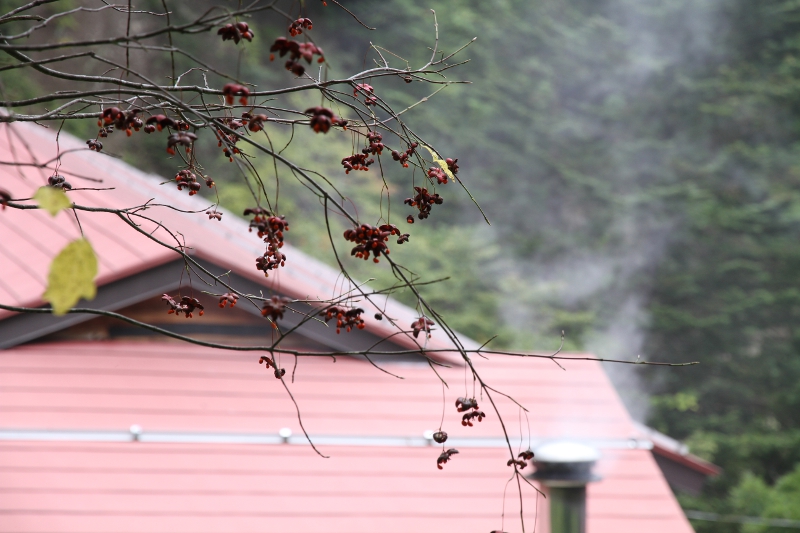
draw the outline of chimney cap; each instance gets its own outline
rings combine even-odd
[[[590,446],[572,441],[552,441],[544,444],[536,448],[535,453],[536,462],[549,463],[573,463],[596,462],[600,457],[599,452],[594,448]]]
[[[601,479],[592,473],[592,468],[600,456],[599,452],[591,446],[571,441],[553,441],[537,447],[535,454],[534,464],[536,471],[531,478],[539,480],[549,487],[582,487],[593,481],[597,481]]]

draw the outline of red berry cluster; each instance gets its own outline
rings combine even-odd
[[[245,209],[244,215],[255,215],[250,223],[250,232],[253,228],[257,229],[259,237],[263,237],[267,245],[267,249],[264,254],[256,259],[256,268],[264,272],[265,276],[268,276],[268,271],[285,265],[286,256],[278,250],[284,246],[284,237],[283,232],[289,230],[289,226],[284,216],[279,216],[273,215],[268,211],[259,207]]]
[[[375,264],[379,262],[378,256],[382,253],[389,254],[390,251],[386,243],[391,235],[398,235],[398,245],[408,241],[409,234],[400,235],[400,230],[393,224],[385,224],[377,227],[363,223],[360,227],[346,230],[343,235],[346,240],[357,244],[351,251],[351,255],[367,260],[372,252]]]
[[[215,131],[215,135],[218,140],[218,146],[222,148],[224,154],[232,163],[233,161],[232,155],[240,153],[239,149],[235,146],[240,138],[238,134],[235,133],[229,134],[218,127]],[[223,122],[229,127],[233,129],[237,129],[243,126],[243,122],[233,119],[224,119]]]
[[[245,22],[238,22],[234,24],[227,24],[220,28],[217,33],[222,36],[222,41],[233,40],[237,45],[242,38],[250,42],[254,36],[253,32]]]
[[[473,398],[458,397],[455,403],[458,412],[464,412],[469,410],[478,408],[477,399]]]
[[[215,219],[219,221],[221,221],[221,220],[223,213],[219,212],[214,209],[215,210],[210,210],[206,211],[207,216],[208,214],[209,220]]]
[[[285,374],[285,369],[280,369],[276,366],[275,366],[270,358],[266,356],[261,356],[259,360],[259,364],[265,363],[267,370],[274,366],[274,375],[276,379],[282,378]]]
[[[331,126],[338,125],[344,126],[347,122],[338,118],[331,109],[318,106],[305,110],[304,114],[311,115],[310,126],[316,133],[327,133],[330,129]]]
[[[269,276],[268,271],[276,268],[279,266],[285,266],[286,256],[275,247],[272,242],[269,242],[266,250],[264,254],[256,259],[256,269],[264,272],[266,278]]]
[[[188,169],[183,169],[176,174],[175,179],[179,192],[186,188],[189,190],[189,195],[195,195],[201,190],[201,185],[198,181],[196,175]],[[206,176],[205,181],[208,187],[213,187],[215,182]]]
[[[288,298],[275,295],[264,302],[261,313],[263,317],[268,317],[271,319],[273,328],[277,328],[277,320],[283,318],[286,306],[291,300]]]
[[[102,150],[103,146],[102,142],[99,141],[94,139],[90,139],[86,141],[86,143],[89,149],[93,151],[99,152]]]
[[[230,293],[225,293],[220,296],[219,301],[219,308],[225,308],[229,303],[231,308],[235,308],[236,304],[239,297],[237,294],[228,292]]]
[[[374,94],[374,90],[372,86],[368,84],[364,83],[355,85],[353,92],[354,99],[358,97],[359,93],[363,94],[365,98],[364,104],[367,106],[376,105],[377,103],[377,98]]]
[[[485,416],[485,413],[479,410],[477,400],[474,398],[469,398],[459,397],[455,403],[458,412],[466,412],[462,417],[462,426],[473,426],[472,421],[476,417],[480,423]]]
[[[201,184],[196,180],[196,175],[187,169],[183,169],[176,174],[175,179],[179,191],[181,191],[185,188],[189,189],[189,195],[195,195],[201,188]]]
[[[468,426],[472,427],[473,425],[472,420],[476,417],[479,423],[486,416],[484,412],[476,410],[469,413],[464,414],[462,417],[462,426]]]
[[[53,175],[48,178],[48,186],[55,188],[59,188],[65,190],[73,189],[71,183],[66,182],[64,177],[59,175]]]
[[[369,155],[381,155],[382,151],[385,146],[382,142],[382,135],[374,131],[370,131],[366,134],[369,145],[361,150],[361,154],[357,154],[344,158],[341,162],[348,175],[351,170],[362,170],[367,171],[369,166],[376,162],[371,158],[367,159]]]
[[[420,332],[424,332],[430,338],[431,325],[432,327],[436,324],[431,320],[425,316],[421,316],[421,317],[411,323],[410,327],[412,328],[414,337],[418,339]]]
[[[165,128],[169,127],[177,130],[182,129],[188,129],[188,124],[186,124],[185,128],[179,128],[178,122],[164,115],[160,114],[158,115],[154,115],[148,118],[144,130],[147,133],[151,133],[155,131],[161,131]]]
[[[448,437],[447,433],[442,431],[438,431],[434,433],[432,437],[434,441],[441,444],[442,443],[446,442],[446,441]]]
[[[183,296],[180,300],[180,302],[176,302],[172,297],[167,294],[163,294],[161,299],[169,305],[168,315],[173,313],[177,314],[184,313],[187,318],[192,318],[195,309],[200,309],[199,314],[201,317],[204,313],[204,308],[196,298],[192,298],[188,296]]]
[[[405,152],[400,152],[394,149],[391,153],[393,160],[400,162],[404,168],[408,168],[408,160],[410,156],[414,154],[415,150],[418,146],[419,143],[413,142]]]
[[[408,198],[404,200],[404,203],[410,206],[415,207],[419,210],[417,217],[422,220],[428,218],[433,204],[439,205],[443,203],[443,198],[437,194],[430,194],[426,188],[415,186],[414,188],[417,193],[413,198]],[[407,218],[408,223],[413,223],[413,216],[409,215]]]
[[[12,196],[6,190],[0,189],[0,205],[4,211],[8,203],[12,200]]]
[[[313,28],[313,24],[310,18],[299,18],[292,22],[288,29],[291,36],[294,37],[303,33],[303,29],[310,30]]]
[[[324,63],[324,55],[322,49],[311,43],[303,43],[282,37],[278,37],[271,47],[270,52],[278,52],[281,57],[288,53],[290,57],[285,64],[285,68],[293,73],[297,76],[301,76],[305,72],[305,68],[299,61],[304,58],[310,65],[314,55],[319,55],[318,63]],[[275,59],[274,53],[270,54],[270,61]]]
[[[427,173],[428,178],[432,179],[436,179],[437,183],[442,185],[448,183],[448,177],[444,170],[437,166],[433,167],[430,167]]]
[[[362,154],[355,154],[342,159],[341,163],[345,169],[347,175],[352,170],[358,170],[369,171],[368,167],[376,161],[370,157],[368,160],[368,154]]]
[[[242,105],[247,105],[248,98],[250,94],[250,89],[247,87],[239,84],[229,83],[224,85],[222,91],[228,105],[232,105],[236,96],[239,96],[239,103]]]
[[[279,247],[283,247],[284,238],[283,231],[289,231],[289,225],[284,216],[279,216],[273,215],[267,210],[260,207],[246,208],[243,216],[254,215],[250,223],[250,232],[255,228],[259,237],[266,237],[268,239],[277,241]]]
[[[362,153],[367,154],[377,155],[381,155],[382,151],[385,146],[382,142],[382,136],[379,132],[373,131],[368,131],[367,135],[367,139],[370,145],[362,150]]]
[[[177,132],[171,134],[168,138],[167,148],[166,150],[168,154],[175,155],[175,146],[180,145],[185,146],[187,154],[191,152],[191,147],[195,140],[197,140],[197,135],[189,132]]]
[[[444,469],[442,465],[446,463],[450,460],[452,455],[459,453],[457,449],[452,448],[441,453],[437,460],[437,468],[441,470]]]
[[[270,120],[268,116],[264,114],[253,114],[246,112],[242,114],[242,118],[241,125],[247,125],[248,129],[252,132],[256,133],[264,129],[264,123]],[[239,121],[231,121],[232,124]]]
[[[534,453],[529,447],[529,449],[519,454],[518,457],[524,460],[530,460],[534,458]]]
[[[508,459],[507,466],[515,465],[520,468],[523,469],[527,467],[527,461],[531,460],[535,456],[532,450],[529,449],[525,451],[518,454],[517,459]]]
[[[138,132],[143,126],[143,120],[136,115],[142,111],[139,109],[135,109],[125,112],[116,107],[111,107],[104,109],[98,122],[98,126],[108,126],[112,125],[120,130],[125,129],[128,137],[132,135],[132,129]]]
[[[358,329],[364,329],[365,323],[361,315],[365,311],[360,308],[348,308],[341,306],[331,306],[319,313],[319,316],[324,316],[326,323],[335,317],[337,321],[336,332],[338,335],[342,327],[346,328],[346,332],[350,332],[354,327]]]
[[[225,117],[221,119],[221,122],[233,130],[237,130],[243,127],[247,124],[247,120],[243,119],[238,119],[230,117]],[[249,113],[243,113],[243,115],[249,115]]]
[[[457,163],[458,159],[447,158],[445,161],[446,165],[447,163],[448,168],[454,175],[458,173],[459,167]]]

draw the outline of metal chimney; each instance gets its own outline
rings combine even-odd
[[[567,441],[545,443],[536,449],[534,463],[536,470],[532,477],[540,481],[547,487],[550,510],[550,533],[586,533],[586,484],[601,479],[590,471],[599,457],[598,450],[586,445]]]

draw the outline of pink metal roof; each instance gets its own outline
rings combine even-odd
[[[255,234],[248,231],[248,222],[226,211],[222,221],[210,220],[203,212],[191,215],[164,208],[153,208],[145,213],[150,217],[161,222],[171,230],[182,234],[192,254],[289,296],[328,299],[337,295],[342,285],[339,272],[287,245],[282,249],[288,257],[285,267],[275,271],[267,278],[255,268],[255,258],[264,253],[264,244]],[[0,213],[0,268],[0,301],[10,305],[41,305],[51,259],[71,240],[81,236],[71,212],[61,212],[54,218],[42,211],[6,209]],[[164,179],[148,175],[112,157],[87,150],[82,141],[62,132],[59,145],[64,153],[59,171],[75,187],[111,188],[115,190],[69,192],[70,197],[76,204],[112,208],[134,207],[150,201],[154,204],[167,204],[186,211],[206,210],[210,205],[209,201],[178,191],[173,184],[160,185]],[[99,257],[98,286],[176,259],[179,256],[131,229],[114,214],[79,213],[80,220],[86,235]],[[41,164],[55,157],[55,134],[51,130],[27,123],[5,123],[0,138],[0,160]],[[30,198],[53,172],[29,166],[17,167],[0,164],[0,187],[10,192],[14,198]],[[418,316],[414,311],[390,300],[385,315],[397,319],[404,329]],[[378,334],[391,334],[397,331],[386,321],[369,320],[366,328]],[[176,244],[168,233],[143,220],[137,219],[143,228],[165,242]],[[428,347],[451,347],[444,334],[434,332]],[[417,346],[411,337],[402,335],[392,339],[411,348]],[[76,175],[102,181],[98,183],[74,177]],[[478,347],[469,339],[464,338],[466,345]],[[0,319],[10,314],[0,310]]]
[[[220,435],[275,434],[284,426],[301,435],[294,408],[277,380],[256,363],[256,356],[164,343],[107,342],[27,345],[0,353],[0,435],[0,531],[323,531],[331,532],[488,531],[499,527],[503,487],[508,474],[507,453],[496,441],[503,434],[494,414],[472,428],[461,427],[453,402],[465,393],[463,368],[443,369],[448,385],[444,428],[460,452],[441,472],[435,468],[436,447],[365,444],[358,439],[381,437],[419,438],[426,429],[437,429],[442,410],[442,387],[427,366],[393,363],[384,367],[406,379],[393,378],[357,360],[302,359],[291,389],[299,403],[307,431],[322,442],[338,436],[339,444],[319,444],[330,459],[319,458],[299,437],[294,444],[267,444],[120,442],[53,442],[8,440],[8,429],[122,431],[137,423],[147,432],[164,432]],[[568,437],[595,442],[603,453],[596,470],[605,478],[589,487],[588,533],[685,532],[692,531],[650,454],[646,449],[628,449],[619,444],[637,432],[598,363],[566,361],[566,371],[541,360],[495,358],[477,363],[491,384],[529,407],[532,440]],[[496,398],[514,442],[527,446],[527,426],[518,422],[519,410],[507,399]],[[514,518],[516,499],[508,497],[506,531],[519,531]],[[531,526],[536,508],[536,495],[526,491],[526,506]],[[539,501],[539,532],[546,532],[546,500]]]
[[[500,426],[494,414],[473,428],[461,428],[452,402],[472,389],[459,366],[441,371],[447,380],[445,429],[461,452],[441,472],[435,468],[436,448],[418,444],[423,431],[439,427],[443,388],[428,367],[397,363],[384,365],[407,379],[397,380],[358,360],[301,359],[292,389],[299,403],[307,430],[331,459],[321,459],[301,439],[294,408],[279,383],[256,362],[257,356],[170,343],[110,341],[25,345],[0,353],[0,531],[192,531],[309,531],[343,532],[486,531],[498,528],[503,488],[508,471]],[[529,407],[532,440],[567,437],[592,442],[603,452],[597,468],[604,480],[589,486],[588,533],[690,532],[690,527],[647,449],[626,449],[625,440],[639,435],[598,363],[565,362],[566,372],[544,360],[495,358],[474,361],[487,381]],[[149,212],[184,235],[196,255],[265,285],[279,283],[280,291],[293,296],[332,297],[338,272],[288,247],[287,267],[267,280],[251,266],[264,247],[243,222],[227,213],[222,223],[162,209]],[[79,231],[68,215],[6,209],[0,215],[0,302],[39,306],[50,260]],[[76,185],[86,185],[71,174],[94,177],[115,191],[81,191],[70,193],[78,204],[125,207],[153,200],[189,210],[207,207],[201,199],[192,198],[112,158],[81,150],[64,156],[61,173]],[[175,255],[133,232],[112,215],[83,216],[80,222],[100,257],[100,285],[175,259]],[[53,132],[30,124],[12,124],[0,136],[0,161],[46,161],[54,156]],[[0,186],[16,197],[30,197],[51,172],[0,165]],[[527,426],[518,424],[519,409],[507,399],[496,397],[514,442],[527,446]],[[274,435],[284,426],[295,431],[288,444],[241,444],[235,435]],[[143,427],[142,442],[101,442],[105,437],[124,435],[132,423]],[[508,497],[505,531],[517,531],[515,497]],[[414,311],[391,302],[387,314],[410,322]],[[547,533],[546,501],[538,501],[538,531]],[[184,443],[147,441],[146,437],[159,433],[186,438]],[[530,490],[526,494],[529,531],[537,500]],[[61,149],[83,148],[81,142],[62,133]],[[370,327],[379,335],[388,325],[371,321]],[[285,356],[282,365],[289,371],[294,360]],[[432,346],[445,345],[437,333]],[[71,436],[86,442],[65,442]]]

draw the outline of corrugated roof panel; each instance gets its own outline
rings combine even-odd
[[[0,531],[30,531],[38,524],[49,524],[49,531],[91,531],[100,526],[116,531],[142,530],[201,531],[261,531],[320,531],[320,523],[326,532],[389,531],[427,531],[432,523],[440,531],[485,531],[499,527],[502,491],[498,477],[505,473],[503,450],[470,450],[447,465],[443,472],[431,467],[435,449],[388,448],[379,450],[339,447],[332,451],[330,459],[318,458],[306,448],[291,446],[219,446],[144,444],[49,444],[33,443],[26,445],[0,443],[0,517]],[[646,522],[651,533],[691,531],[676,513],[674,499],[657,484],[658,471],[646,451],[626,451],[624,461],[599,461],[606,479],[589,487],[588,530],[592,533],[634,533]],[[614,481],[617,474],[624,474],[632,462],[648,470],[649,478],[622,484]],[[515,531],[515,497],[512,493],[507,502],[506,530]],[[531,489],[525,492],[528,523],[533,523],[536,496]],[[544,525],[548,502],[539,498],[540,528]],[[621,494],[618,487],[629,488]],[[13,454],[15,462],[6,460]]]
[[[20,305],[27,303],[25,299],[38,292],[39,297],[44,291],[44,287],[41,282],[41,273],[34,274],[18,262],[16,257],[12,257],[14,253],[0,246],[0,261],[2,264],[0,269],[5,279],[3,282],[7,292],[11,294],[13,298],[9,303],[12,305]],[[0,311],[0,318],[10,313],[4,311]]]
[[[0,411],[9,423],[15,420],[52,428],[121,429],[116,421],[124,419],[123,428],[134,423],[156,430],[212,430],[265,431],[265,420],[271,420],[273,432],[284,425],[296,426],[295,409],[279,382],[257,362],[257,354],[241,355],[186,345],[164,345],[145,343],[100,342],[35,345],[16,349],[26,357],[9,356],[10,352],[0,353],[0,385],[16,387],[0,398]],[[288,383],[302,409],[310,431],[323,434],[352,434],[362,430],[388,435],[406,434],[417,435],[438,425],[442,407],[442,385],[426,365],[383,364],[386,369],[405,378],[401,380],[388,375],[363,362],[342,358],[336,363],[319,357],[300,360],[295,383]],[[519,360],[515,370],[501,374],[487,367],[485,378],[496,388],[510,395],[530,409],[529,419],[535,435],[580,435],[625,438],[634,434],[623,407],[594,362],[575,363],[574,382],[572,372],[551,372],[549,361]],[[454,404],[456,397],[473,392],[471,380],[465,392],[461,367],[439,370],[450,385],[445,406],[452,435],[495,436],[503,434],[487,400],[481,407],[490,416],[470,429],[460,426]],[[515,421],[519,411],[508,399],[496,394],[495,401]],[[249,393],[262,401],[247,401],[240,396],[201,396],[207,391]],[[121,391],[161,389],[171,394],[132,395],[109,392],[109,388]],[[284,356],[284,365],[291,376],[293,358]],[[41,393],[48,385],[58,387],[61,392]],[[37,387],[36,392],[13,392],[21,387]],[[117,357],[113,354],[127,350],[124,356]],[[371,409],[363,409],[367,398]],[[343,396],[332,390],[348,391]],[[515,423],[513,433],[520,434]]]
[[[412,441],[439,424],[442,410],[442,385],[426,365],[378,363],[406,379],[390,377],[364,362],[341,357],[334,363],[328,358],[301,358],[295,383],[289,383],[311,436],[339,436],[339,442],[321,447],[332,459],[321,459],[305,444],[173,444],[146,442],[52,442],[0,440],[0,531],[168,531],[172,532],[267,531],[385,532],[498,530],[503,487],[509,471],[499,423],[486,398],[479,399],[488,419],[468,429],[461,426],[453,403],[457,396],[472,394],[473,386],[455,356],[447,356],[454,368],[439,370],[447,382],[444,428],[452,437],[474,440],[440,472],[435,467],[436,447],[349,445],[345,439],[399,437]],[[9,430],[29,430],[28,438],[42,430],[123,432],[134,423],[144,427],[143,437],[152,431],[215,434],[245,433],[272,434],[287,426],[300,436],[296,412],[279,381],[257,364],[258,353],[224,352],[183,344],[111,341],[30,345],[0,352],[0,433],[9,439]],[[596,467],[605,480],[589,486],[588,533],[682,533],[692,531],[648,451],[618,449],[638,434],[598,362],[561,361],[562,368],[548,360],[491,356],[491,362],[475,357],[475,365],[489,384],[528,406],[532,439],[572,437],[611,443]],[[227,213],[222,223],[160,207],[147,213],[184,235],[194,254],[254,281],[298,297],[332,297],[339,273],[287,245],[288,266],[266,280],[252,264],[264,246],[248,229],[248,223]],[[0,212],[18,231],[5,231],[0,246],[0,269],[14,280],[15,303],[38,304],[49,263],[48,250],[54,255],[73,236],[71,228],[40,213],[7,211]],[[190,197],[113,158],[83,150],[65,155],[61,169],[101,179],[112,191],[77,191],[69,194],[87,206],[128,207],[152,200],[186,210],[204,209],[207,201]],[[85,215],[80,219],[102,259],[100,284],[173,260],[175,255],[128,228],[113,215]],[[13,124],[40,162],[52,158],[54,132],[28,124]],[[35,168],[24,168],[25,177],[0,167],[3,186],[14,194],[31,194],[45,179]],[[526,447],[527,425],[513,401],[494,393],[515,447],[521,433]],[[31,277],[10,253],[38,246],[42,256],[30,266],[39,277]],[[385,313],[405,325],[417,315],[413,310],[391,301]],[[515,497],[508,497],[506,529],[515,532]],[[61,149],[84,148],[83,142],[62,133]],[[539,531],[546,532],[547,501],[539,500]],[[537,501],[531,490],[526,491],[529,528]],[[377,335],[393,331],[386,321],[367,325]],[[439,331],[427,345],[435,349],[450,346]],[[0,135],[0,155],[10,159],[7,136]],[[281,356],[289,378],[294,358]],[[408,347],[416,346],[414,339],[394,338]],[[19,146],[17,158],[31,157]]]

